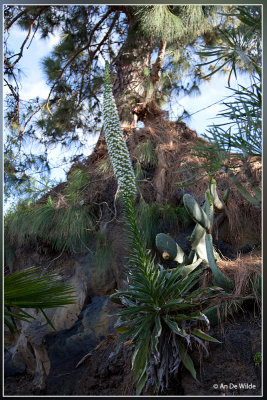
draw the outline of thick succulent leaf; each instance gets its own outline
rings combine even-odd
[[[181,275],[183,277],[188,275],[192,272],[201,264],[203,260],[200,257],[196,262],[185,266],[183,268]]]
[[[206,231],[200,224],[196,224],[196,225],[191,235],[190,239],[191,249],[194,250],[196,249],[198,245],[201,240],[205,235]]]
[[[233,289],[233,282],[228,279],[219,268],[215,260],[214,255],[212,243],[212,238],[211,234],[207,234],[206,237],[206,243],[207,253],[209,265],[211,269],[215,279],[218,285],[227,290],[229,290]]]
[[[155,238],[157,248],[161,254],[165,252],[169,254],[169,258],[170,260],[174,260],[177,255],[177,246],[178,246],[174,239],[170,236],[166,234],[162,233],[160,233],[156,235],[156,240]]]
[[[220,200],[217,192],[216,185],[217,187],[215,179],[211,179],[210,186],[210,191],[213,197],[214,203],[215,208],[219,211],[223,211],[225,207],[224,203]]]
[[[208,231],[210,230],[211,224],[210,226],[210,221],[204,210],[202,210],[194,198],[189,194],[185,194],[183,197],[184,206],[191,217],[195,222],[199,224]]]

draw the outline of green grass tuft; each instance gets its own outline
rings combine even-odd
[[[139,162],[145,167],[156,167],[158,162],[156,151],[149,140],[146,140],[148,141],[139,144],[136,148],[135,154]]]
[[[184,207],[182,206],[162,205],[155,202],[151,204],[146,203],[142,197],[136,206],[137,212],[138,224],[142,233],[143,237],[147,244],[147,246],[151,246],[154,244],[156,235],[160,232],[172,232],[182,227],[186,227],[191,224],[191,219]]]
[[[57,251],[67,250],[71,252],[84,251],[90,235],[94,230],[95,218],[92,207],[76,204],[71,204],[63,208],[56,208],[54,201],[49,198],[46,203],[27,207],[21,207],[7,217],[5,223],[5,231],[7,239],[12,245],[30,245],[36,243],[36,241],[43,241]]]

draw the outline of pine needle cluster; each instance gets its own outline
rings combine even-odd
[[[202,6],[196,5],[177,6],[161,5],[154,5],[152,6],[144,6],[136,8],[136,13],[140,26],[141,31],[146,35],[159,38],[161,40],[165,40],[169,43],[172,43],[176,41],[186,40],[189,42],[193,41],[197,36],[205,32],[210,26],[212,18],[212,12],[207,7],[205,11]]]
[[[7,239],[11,244],[28,245],[35,244],[39,242],[52,247],[56,251],[71,251],[69,252],[85,251],[91,234],[95,231],[96,210],[94,205],[85,205],[81,199],[82,190],[89,184],[88,177],[85,171],[76,168],[70,177],[67,185],[63,191],[63,195],[61,203],[49,196],[45,203],[30,205],[22,205],[18,207],[16,211],[7,216],[5,222],[5,230]]]

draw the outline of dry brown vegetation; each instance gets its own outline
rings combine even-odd
[[[195,151],[193,148],[199,141],[205,144],[205,140],[200,138],[182,122],[172,122],[160,115],[155,114],[142,129],[128,129],[124,131],[134,166],[136,162],[136,150],[140,143],[150,142],[157,156],[157,165],[152,168],[143,167],[147,170],[147,177],[141,182],[139,189],[142,197],[149,204],[156,202],[162,204],[182,205],[182,198],[184,193],[191,193],[201,206],[204,201],[205,192],[208,186],[209,180],[208,175],[190,187],[178,188],[175,184],[190,177],[192,173],[187,166],[188,161],[197,166],[203,165],[203,159],[194,155]],[[219,261],[219,265],[224,271],[235,283],[235,291],[234,296],[239,297],[247,293],[248,276],[261,274],[261,256],[260,252],[261,238],[261,210],[246,202],[225,172],[219,172],[215,175],[218,193],[221,199],[226,189],[231,188],[224,216],[215,215],[219,222],[214,231],[215,239],[219,235],[222,240],[236,250],[236,258],[231,260],[226,259],[222,256]],[[101,229],[105,229],[108,223],[108,235],[114,243],[121,243],[121,210],[119,204],[114,203],[117,193],[117,183],[110,164],[104,137],[101,135],[93,153],[85,160],[72,166],[68,176],[77,168],[84,169],[90,178],[90,184],[83,191],[83,199],[86,204],[99,204],[99,216]],[[63,191],[67,184],[60,184],[38,202],[44,202],[50,194],[57,202],[57,207],[66,207]],[[255,158],[252,170],[258,180],[261,180],[261,162]],[[259,249],[246,255],[238,254],[238,249],[249,244],[253,248]],[[240,169],[239,178],[245,186],[249,189],[244,172]],[[119,231],[115,238],[112,232],[112,226],[116,227],[117,223]],[[115,246],[114,259],[120,253],[120,249]],[[116,266],[117,272],[118,277],[120,267]],[[181,170],[185,171],[177,174]]]

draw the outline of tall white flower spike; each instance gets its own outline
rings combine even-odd
[[[112,163],[113,169],[117,179],[120,192],[125,197],[134,197],[137,191],[135,176],[129,153],[123,134],[121,127],[117,109],[113,95],[110,77],[110,70],[108,61],[106,61],[105,69],[104,90],[103,112],[104,122],[104,131],[109,155]]]

